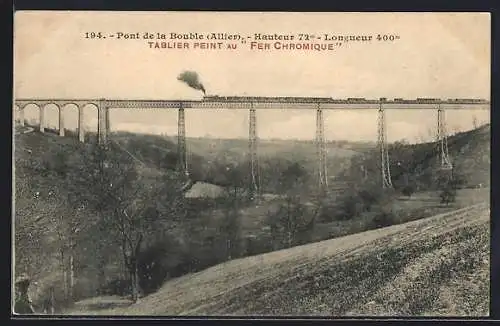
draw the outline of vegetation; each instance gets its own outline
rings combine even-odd
[[[19,136],[16,147],[16,268],[24,270],[40,281],[38,297],[43,301],[52,286],[56,288],[55,298],[60,303],[79,300],[101,294],[129,295],[134,300],[157,290],[167,279],[203,269],[231,259],[281,249],[338,236],[386,226],[429,215],[443,209],[452,209],[460,188],[484,182],[483,179],[467,179],[469,171],[467,166],[456,160],[453,178],[447,181],[435,172],[435,156],[425,154],[434,144],[411,145],[395,144],[390,150],[394,188],[382,191],[379,184],[365,179],[365,173],[378,174],[376,151],[363,149],[364,153],[337,161],[342,167],[325,198],[315,192],[315,171],[308,151],[298,152],[291,157],[277,153],[260,158],[260,178],[263,192],[274,195],[273,199],[248,200],[248,163],[246,157],[216,154],[192,155],[190,162],[194,181],[202,180],[225,186],[225,194],[218,199],[185,198],[181,190],[186,180],[172,169],[176,166],[175,144],[159,137],[122,135],[104,149],[91,142],[82,145],[74,139],[32,133]],[[399,197],[403,194],[409,203],[417,200],[423,191],[438,191],[433,195],[438,202],[439,193],[443,204],[421,212],[403,205]],[[470,138],[477,142],[467,148],[470,153],[484,145],[466,133],[450,140],[450,154],[460,151]],[[475,163],[479,171],[487,161],[481,160]],[[339,191],[332,188],[339,183],[346,185]]]
[[[225,263],[207,269],[194,276],[187,276],[168,282],[155,294],[147,297],[139,304],[123,308],[100,311],[85,311],[93,314],[116,315],[247,315],[376,316],[487,316],[489,308],[489,211],[484,205],[481,209],[459,213],[436,216],[393,227],[367,232],[361,236],[354,235],[293,248],[282,251]],[[191,289],[196,289],[204,295],[193,295]]]
[[[411,197],[411,196],[415,191],[416,190],[414,186],[412,185],[405,185],[401,190],[402,194],[406,196]]]
[[[93,147],[71,159],[80,161],[83,169],[73,170],[67,174],[68,187],[72,196],[71,201],[73,208],[84,207],[98,216],[98,226],[103,230],[109,230],[109,237],[120,249],[124,264],[130,277],[133,301],[141,294],[139,271],[139,256],[143,247],[147,246],[149,242],[159,236],[158,232],[167,232],[182,216],[182,194],[179,190],[183,186],[181,177],[172,172],[164,175],[154,183],[144,184],[131,159],[110,144],[111,148]]]

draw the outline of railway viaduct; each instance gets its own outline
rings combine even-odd
[[[260,184],[258,173],[258,158],[257,154],[258,144],[256,110],[275,109],[303,109],[316,111],[316,142],[318,165],[317,173],[319,190],[325,190],[327,185],[326,147],[324,133],[323,110],[378,110],[378,137],[377,141],[380,152],[381,168],[381,179],[383,187],[392,187],[387,146],[387,132],[385,114],[385,109],[403,109],[432,110],[437,111],[437,132],[440,149],[441,168],[452,169],[448,153],[444,110],[469,110],[473,109],[490,110],[490,102],[482,99],[440,99],[418,98],[414,100],[380,98],[376,100],[369,100],[362,98],[337,99],[329,98],[297,97],[235,97],[206,96],[201,100],[155,100],[133,99],[69,99],[51,98],[41,99],[29,98],[17,99],[13,102],[18,114],[19,124],[24,125],[24,108],[31,103],[39,108],[39,131],[43,133],[45,126],[44,110],[47,105],[54,104],[59,110],[59,135],[64,137],[64,118],[63,111],[66,106],[72,104],[78,108],[78,138],[83,143],[85,138],[83,107],[89,105],[94,105],[98,112],[98,142],[103,145],[107,143],[110,126],[109,109],[172,109],[178,111],[178,135],[179,169],[188,176],[187,153],[185,123],[185,109],[237,109],[249,111],[249,150],[251,181],[250,189],[251,193],[258,193]]]

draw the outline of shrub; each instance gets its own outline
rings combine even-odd
[[[375,206],[379,206],[384,205],[391,201],[393,195],[393,191],[386,189],[381,189],[380,186],[372,184],[366,184],[359,188],[350,188],[340,200],[338,211],[335,218],[337,220],[349,220],[365,212],[373,211]]]
[[[452,202],[455,202],[456,198],[456,189],[450,186],[448,186],[442,190],[440,194],[441,202],[442,203],[448,205]]]
[[[130,294],[131,292],[131,284],[130,280],[128,280],[120,278],[114,278],[107,283],[100,289],[99,290],[99,294],[106,295],[112,295],[125,296]]]
[[[372,207],[372,205],[376,204],[381,198],[383,194],[383,192],[378,189],[370,188],[364,188],[359,191],[358,194],[359,199],[360,199],[363,206],[363,210],[365,211],[369,211]]]
[[[250,237],[244,238],[245,256],[249,256],[256,255],[268,252],[275,250],[273,247],[273,238],[268,236],[263,236],[258,238]]]
[[[319,209],[317,221],[321,223],[326,223],[331,222],[338,219],[344,218],[344,215],[339,214],[340,210],[339,204],[328,202],[326,203],[322,203]]]
[[[138,257],[139,279],[139,283],[145,295],[155,291],[168,279],[172,277],[178,277],[190,271],[190,263],[187,251],[178,241],[170,238],[164,238],[155,242],[142,251]]]
[[[402,188],[402,193],[404,196],[411,197],[411,196],[415,191],[415,186],[413,185],[407,185]]]
[[[396,219],[394,213],[391,211],[380,211],[382,212],[376,214],[373,218],[372,223],[373,228],[380,228],[389,226],[395,224]]]

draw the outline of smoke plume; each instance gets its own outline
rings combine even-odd
[[[206,91],[202,83],[200,82],[199,77],[197,73],[193,71],[184,71],[176,78],[180,81],[181,81],[185,82],[188,86],[197,90],[201,90],[206,95]]]

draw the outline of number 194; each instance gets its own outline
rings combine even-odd
[[[90,39],[99,38],[103,38],[102,33],[100,32],[86,32],[85,34],[85,38]]]

